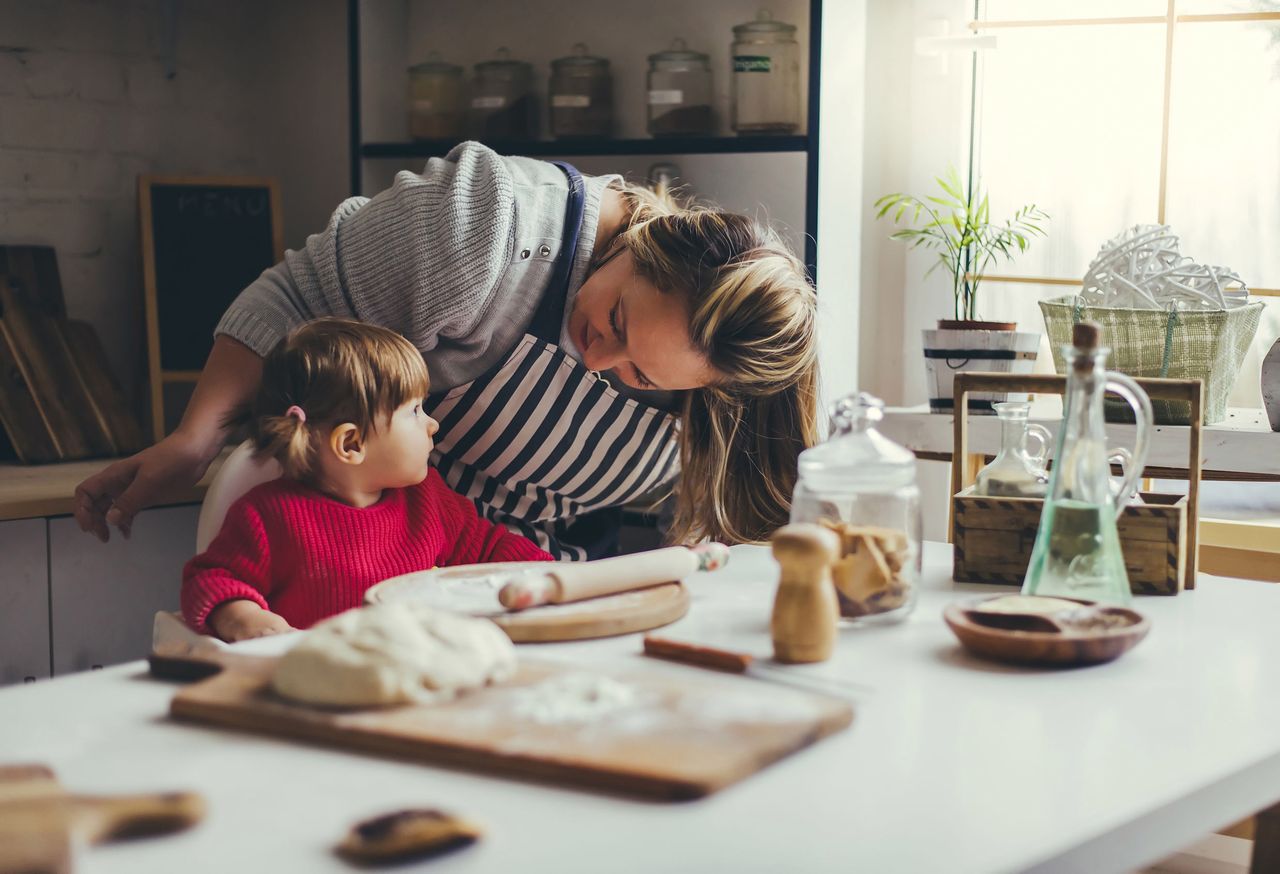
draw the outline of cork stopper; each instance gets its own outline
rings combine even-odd
[[[1093,350],[1099,346],[1101,327],[1097,322],[1085,321],[1073,325],[1072,344],[1075,348],[1082,350]]]

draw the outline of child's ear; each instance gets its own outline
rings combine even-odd
[[[343,463],[357,465],[363,462],[365,455],[365,443],[356,425],[349,422],[334,427],[329,436],[328,447],[339,461]]]

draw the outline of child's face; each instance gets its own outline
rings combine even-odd
[[[379,428],[370,430],[367,436],[365,460],[361,467],[370,480],[370,484],[382,488],[401,488],[416,485],[426,478],[429,468],[429,457],[434,445],[432,438],[440,425],[423,411],[421,399],[404,403],[394,411],[389,422],[381,422]]]

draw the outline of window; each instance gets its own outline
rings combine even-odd
[[[997,49],[979,54],[973,119],[975,170],[989,189],[993,214],[999,216],[1033,200],[1052,215],[1047,239],[984,280],[983,307],[988,316],[1014,317],[1029,329],[1043,330],[1037,300],[1072,293],[1101,244],[1134,223],[1168,223],[1181,236],[1183,253],[1203,263],[1232,267],[1268,307],[1231,399],[1232,406],[1261,406],[1258,377],[1261,358],[1280,335],[1280,0],[977,0],[972,30],[997,34]]]

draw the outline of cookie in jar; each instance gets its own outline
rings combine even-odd
[[[883,402],[864,392],[841,399],[831,409],[830,439],[800,454],[798,477],[791,510],[791,523],[816,523],[835,531],[840,541],[839,555],[831,568],[842,619],[848,624],[873,624],[900,621],[914,608],[921,572],[921,509],[914,454],[880,434],[875,426],[883,417]]]

